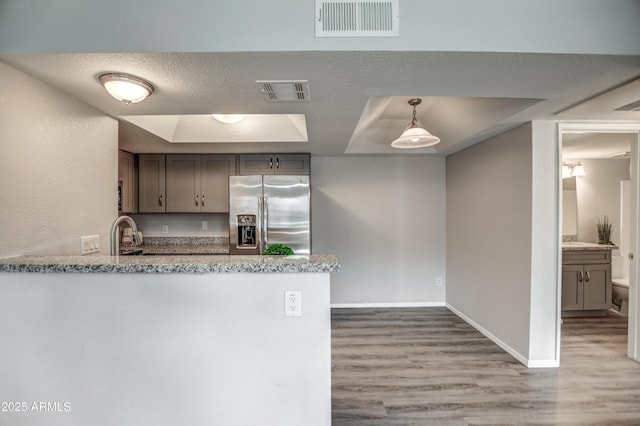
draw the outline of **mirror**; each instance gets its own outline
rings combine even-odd
[[[562,219],[563,241],[567,242],[572,241],[577,241],[577,203],[576,176],[564,179],[563,180]]]

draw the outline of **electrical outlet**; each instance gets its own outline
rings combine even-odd
[[[442,286],[442,279],[441,277],[437,277],[436,280],[436,286]]]
[[[81,255],[85,255],[100,252],[100,235],[92,235],[90,236],[81,236]]]
[[[208,228],[208,221],[201,221],[201,229],[203,230],[207,230]]]
[[[168,225],[162,225],[162,232],[163,234],[167,234],[169,233],[169,229]]]
[[[285,316],[302,316],[302,290],[286,290],[285,293]]]

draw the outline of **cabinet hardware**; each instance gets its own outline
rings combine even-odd
[[[195,205],[198,206],[199,204],[199,197],[197,194],[195,197]]]
[[[276,169],[279,169],[279,157],[276,157]]]
[[[586,280],[587,284],[590,280],[590,271],[586,271],[586,276],[587,276]]]
[[[273,169],[273,158],[271,157],[269,161],[269,169]]]
[[[583,282],[584,276],[584,275],[583,271],[579,271],[578,270],[579,274],[578,282]]]
[[[205,205],[205,196],[203,193],[202,198],[202,202],[201,204],[203,208]]]
[[[634,259],[634,255],[633,253],[629,253],[628,256],[629,260],[633,260]]]
[[[159,205],[162,206],[163,206],[163,197],[162,193],[159,197]]]

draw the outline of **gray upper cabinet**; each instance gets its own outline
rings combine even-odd
[[[139,182],[138,191],[138,196],[139,204],[138,209],[140,213],[161,213],[165,212],[166,199],[165,182],[165,155],[157,155],[145,154],[139,156],[139,169],[138,178]]]
[[[138,209],[137,188],[138,186],[134,155],[128,152],[122,151],[118,151],[118,182],[120,194],[119,205],[119,213],[137,213]]]
[[[310,154],[243,154],[238,156],[239,160],[238,174],[243,175],[267,175],[271,174],[292,175],[309,175],[310,171]]]
[[[179,213],[221,213],[228,212],[228,176],[235,174],[235,155],[166,155],[166,164],[167,198],[166,212]]]

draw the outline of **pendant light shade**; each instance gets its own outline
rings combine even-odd
[[[106,73],[101,75],[97,78],[111,96],[127,105],[133,103],[141,102],[154,92],[154,88],[152,84],[140,78],[131,75],[119,73]]]
[[[416,111],[416,105],[421,104],[421,99],[416,98],[408,101],[409,105],[413,106],[413,117],[410,124],[396,140],[392,141],[391,146],[395,148],[405,149],[420,148],[434,145],[440,142],[440,138],[431,134],[427,130],[417,126]]]

